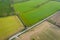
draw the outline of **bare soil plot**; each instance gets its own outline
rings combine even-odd
[[[50,39],[51,40],[50,37],[48,37],[47,36],[48,35],[45,35],[45,31],[46,32],[50,35],[48,36],[52,35],[50,36],[55,37],[53,36],[57,37],[59,36],[57,34],[55,30],[52,30],[53,32],[50,31],[48,31],[52,29],[49,27],[55,27],[55,25],[53,25],[50,23],[46,21],[44,22],[43,23],[39,25],[34,28],[33,28],[27,32],[21,35],[21,37],[20,35],[18,39],[15,40],[39,40],[37,39],[42,40],[38,38],[37,37],[37,36],[40,37],[37,35],[41,35],[40,38],[41,38],[42,36],[43,40],[46,39],[46,40]],[[53,35],[55,32],[56,34],[54,36]],[[45,36],[48,38],[46,38],[43,36]],[[50,32],[52,33],[50,34],[49,32]],[[55,38],[51,38],[53,39]],[[60,35],[60,34],[59,33],[59,35]],[[57,36],[56,36],[56,35],[57,35]]]
[[[56,14],[50,18],[49,17],[48,21],[52,22],[57,25],[60,26],[60,11],[56,12]]]
[[[7,40],[7,38],[11,37],[13,35],[18,32],[22,31],[24,28],[24,27],[21,22],[21,20],[20,22],[17,16],[9,16],[7,17],[1,17],[0,20],[0,40]]]
[[[47,29],[36,35],[35,34],[31,36],[32,39],[30,40],[60,40],[60,29],[53,25],[51,27]]]

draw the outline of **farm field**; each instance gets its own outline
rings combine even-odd
[[[60,2],[60,0],[53,0],[56,1]]]
[[[55,15],[49,18],[48,21],[60,27],[60,11],[57,11]]]
[[[60,40],[60,20],[59,22],[60,18],[60,0],[0,0],[0,40],[9,40],[11,37],[12,39],[11,40],[17,38],[16,40]],[[44,20],[44,19],[56,13],[56,15],[52,17],[48,18],[50,19]],[[19,37],[16,37],[16,33],[18,36]],[[28,31],[29,28],[33,28],[29,30]],[[25,31],[28,30],[27,32]],[[37,25],[38,24],[40,25]],[[26,33],[23,33],[24,32]]]
[[[39,7],[45,3],[49,1],[50,0],[31,0],[27,2],[17,3],[13,5],[16,12],[21,13],[25,13],[35,9]]]
[[[1,17],[0,20],[0,40],[6,40],[11,36],[18,32],[22,31],[24,28],[23,24],[20,22],[17,16],[10,16],[6,17]]]
[[[31,0],[10,0],[13,1],[13,4],[18,3],[20,3],[29,1]]]
[[[51,2],[45,4],[34,10],[29,12],[24,13],[20,13],[19,7],[17,6],[18,7],[14,6],[17,13],[18,12],[19,14],[19,15],[25,24],[27,26],[31,26],[38,22],[51,15],[55,13],[54,12],[58,11],[60,8],[60,2],[53,1],[49,1]],[[19,5],[19,4],[18,3],[18,5]],[[18,10],[18,11],[17,11],[17,10]]]
[[[19,36],[20,37],[15,40],[59,40],[60,40],[60,29],[56,26],[46,21],[44,21],[44,22],[35,27],[23,34]],[[19,38],[20,38],[21,39],[19,39]]]

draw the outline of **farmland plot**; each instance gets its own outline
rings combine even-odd
[[[18,3],[20,3],[29,1],[31,0],[11,0],[13,4]]]
[[[24,28],[23,24],[20,22],[17,16],[9,16],[7,17],[1,17],[0,20],[0,40],[8,40],[6,39],[18,32],[22,31]]]
[[[36,35],[38,36],[32,36],[32,39],[31,40],[33,39],[38,40],[60,40],[60,32],[59,28],[55,27],[51,27],[47,29],[38,34]]]
[[[57,11],[54,16],[50,17],[48,20],[49,22],[60,27],[60,11]]]
[[[60,0],[54,0],[52,1],[56,1],[60,2]]]
[[[37,8],[42,5],[44,4],[42,3],[45,3],[49,1],[50,0],[33,0],[26,2],[22,3],[18,3],[14,4],[14,8],[17,13],[23,13],[28,12]]]
[[[42,6],[35,10],[25,13],[21,13],[19,14],[21,18],[25,24],[27,26],[31,26],[38,22],[51,15],[55,13],[54,12],[58,11],[60,8],[60,2],[52,1]]]
[[[46,21],[44,21],[43,23],[40,24],[41,24],[35,27],[25,33],[19,36],[19,38],[17,40],[33,40],[34,39],[34,40],[60,40],[60,29],[58,27]],[[20,38],[20,39],[19,39]]]

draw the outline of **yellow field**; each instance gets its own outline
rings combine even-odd
[[[0,18],[0,40],[7,40],[7,38],[8,38],[14,34],[24,29],[24,26],[22,24],[19,20],[17,16],[7,16],[9,17],[4,17]]]

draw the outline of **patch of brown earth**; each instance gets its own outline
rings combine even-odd
[[[46,21],[44,22],[37,26],[33,28],[27,32],[23,34],[20,36],[19,37],[17,40],[35,40],[30,38],[32,38],[32,35],[34,37],[35,36],[39,36],[37,35],[43,32],[47,32],[45,31],[51,27],[56,26]]]
[[[51,22],[55,22],[53,23],[59,26],[60,26],[60,11],[59,11],[57,12],[56,13],[56,14],[47,20],[53,21]]]

